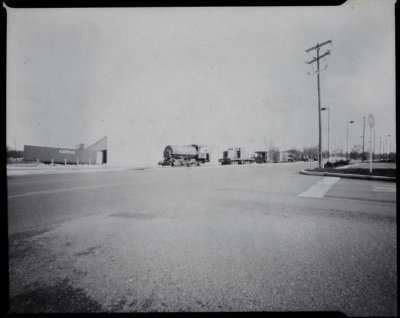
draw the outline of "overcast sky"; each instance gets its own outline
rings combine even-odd
[[[113,163],[143,164],[154,165],[161,159],[165,145],[206,144],[212,148],[212,159],[222,158],[222,150],[234,146],[242,146],[254,151],[276,146],[281,150],[318,145],[317,78],[310,66],[304,63],[315,57],[315,52],[305,53],[306,49],[330,39],[332,44],[323,47],[321,53],[331,49],[331,55],[321,61],[321,68],[327,67],[321,74],[321,107],[330,107],[330,151],[342,147],[346,151],[346,121],[355,120],[354,124],[349,125],[349,145],[362,144],[363,116],[375,115],[376,153],[381,139],[385,141],[388,134],[395,150],[395,45],[394,0],[354,0],[337,7],[254,7],[164,8],[7,9],[7,144],[23,149],[23,144],[71,148],[82,142],[88,145],[107,135],[109,146],[109,160]],[[323,149],[327,149],[327,112],[322,112]],[[369,128],[366,122],[366,134],[369,139]]]

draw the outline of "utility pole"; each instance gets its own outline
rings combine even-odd
[[[321,47],[332,42],[333,41],[329,40],[322,43],[318,43],[313,47],[310,48],[305,51],[307,53],[313,50],[316,50],[317,56],[310,61],[305,63],[310,64],[317,62],[317,78],[318,100],[318,105],[319,127],[319,142],[318,157],[319,167],[322,168],[322,153],[321,126],[321,108],[320,103],[321,105],[320,88],[320,62],[319,64],[320,59],[330,54],[330,51],[328,50],[323,54],[320,57],[319,52]]]
[[[364,145],[365,129],[365,115],[363,118],[363,141],[362,156],[362,162],[364,162]]]
[[[381,145],[382,141],[382,137],[380,137],[380,143],[379,148],[380,152],[379,150],[380,155],[379,156],[379,160],[383,159],[382,158],[382,149]]]

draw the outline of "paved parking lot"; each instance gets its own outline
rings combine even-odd
[[[12,310],[20,312],[49,312],[218,311],[277,311],[304,310],[341,311],[349,315],[397,316],[396,184],[376,181],[341,179],[333,181],[329,178],[301,175],[297,172],[311,164],[298,162],[282,164],[152,169],[72,174],[16,176],[8,177],[8,194],[10,289]]]

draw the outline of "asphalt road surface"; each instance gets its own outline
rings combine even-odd
[[[396,183],[300,175],[298,170],[310,167],[310,163],[261,164],[260,165],[168,168],[50,175],[31,175],[8,178],[8,207],[10,298],[12,312],[100,312],[179,311],[340,311],[348,315],[377,316],[397,316]]]

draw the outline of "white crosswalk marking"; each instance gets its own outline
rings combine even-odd
[[[372,189],[373,192],[387,192],[392,193],[396,192],[396,186],[383,186],[385,187],[377,186],[373,186]]]
[[[324,179],[309,188],[309,189],[298,195],[298,197],[306,197],[323,198],[325,195],[330,189],[340,178],[336,177],[325,177]]]

